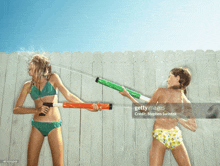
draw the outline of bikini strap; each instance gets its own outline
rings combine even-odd
[[[181,96],[182,108],[182,114],[184,112],[183,103],[184,90],[180,89],[179,89],[181,92]]]
[[[184,90],[181,89],[181,101],[183,104],[183,100]]]

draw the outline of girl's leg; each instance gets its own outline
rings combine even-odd
[[[156,139],[154,137],[151,145],[150,154],[150,166],[162,166],[165,152],[166,148],[166,146]]]
[[[57,128],[55,128],[51,131],[50,131],[48,135],[48,139],[50,147],[53,160],[53,166],[61,166],[65,165],[63,163],[63,143],[62,138],[61,127]]]
[[[173,149],[172,148],[172,153],[179,166],[189,166],[191,165],[190,162],[188,155],[188,154],[185,147],[183,143],[182,144]]]
[[[27,166],[38,166],[38,161],[41,148],[43,143],[44,137],[39,130],[32,126],[31,132],[28,145],[27,160]]]

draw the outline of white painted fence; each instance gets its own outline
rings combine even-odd
[[[113,103],[113,110],[104,110],[101,112],[95,113],[82,109],[66,109],[60,108],[61,116],[63,122],[62,129],[64,148],[64,165],[109,166],[115,165],[119,166],[148,165],[149,161],[150,148],[152,140],[153,119],[133,119],[131,103],[128,99],[121,96],[117,91],[99,84],[95,83],[95,78],[100,77],[139,92],[146,96],[150,97],[158,87],[166,85],[163,82],[167,79],[170,70],[175,67],[186,67],[190,69],[192,73],[192,80],[188,90],[187,96],[191,102],[219,102],[220,68],[220,51],[215,51],[209,50],[205,52],[201,50],[194,51],[168,51],[124,52],[103,52],[105,53],[97,52],[93,53],[87,52],[82,53],[78,52],[71,53],[65,52],[61,54],[57,52],[49,53],[44,54],[50,59],[52,66],[52,71],[57,73],[61,78],[64,85],[74,94],[84,101],[89,102],[98,102]],[[33,55],[26,52],[8,54],[4,53],[0,53],[0,137],[0,160],[20,160],[16,165],[26,165],[28,143],[31,127],[32,114],[18,115],[13,113],[13,108],[15,103],[24,83],[31,79],[27,72],[27,63]],[[180,129],[182,130],[184,142],[190,158],[191,164],[197,166],[209,166],[220,165],[220,119],[211,120],[203,119],[197,119],[197,132],[192,132],[179,125]],[[52,165],[52,160],[47,137],[46,137],[41,150],[39,161],[39,166],[45,166]],[[166,150],[163,166],[176,166],[177,164],[170,150]],[[34,107],[34,103],[29,94],[23,107]],[[59,102],[64,102],[65,98],[59,92]]]

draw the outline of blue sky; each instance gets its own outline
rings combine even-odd
[[[214,0],[196,0],[192,1],[188,0],[132,0],[107,0],[103,1],[97,0],[92,1],[80,0],[62,0],[55,1],[49,0],[21,0],[17,1],[7,0],[1,0],[0,3],[0,52],[7,52],[7,53],[24,51],[49,52],[59,51],[61,53],[65,51],[73,52],[78,51],[82,52],[87,51],[93,52],[98,51],[104,52],[105,51],[123,51],[169,50],[195,50],[200,49],[204,50],[211,49],[215,51],[220,49],[220,1]]]

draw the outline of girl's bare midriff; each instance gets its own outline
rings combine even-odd
[[[172,89],[163,89],[163,93],[161,93],[159,99],[158,98],[158,103],[181,103],[181,92],[180,90]],[[177,119],[173,118],[156,118],[155,121],[154,125],[153,130],[158,129],[169,129],[167,130],[174,129],[177,125]],[[184,102],[186,102],[186,97],[184,94],[183,101]],[[172,111],[168,109],[165,111],[170,112]]]
[[[33,117],[34,122],[35,121],[44,122],[55,122],[61,120],[60,112],[59,111],[58,107],[50,107],[50,109],[45,116],[39,116],[39,113],[35,113]],[[58,96],[56,95],[52,95],[50,96],[46,96],[35,100],[35,106],[36,108],[40,108],[43,104],[43,102],[52,103],[57,103],[58,99]]]
[[[164,119],[160,118],[157,118],[155,121],[153,130],[158,129],[166,129],[170,130],[171,129],[175,129],[175,128],[177,125],[177,120],[173,119],[169,118],[171,119],[167,118],[162,118]]]

